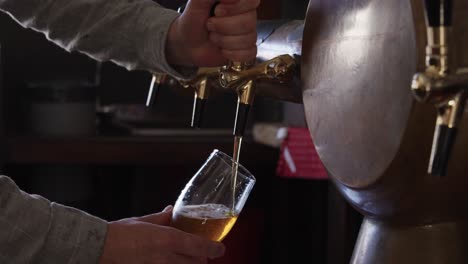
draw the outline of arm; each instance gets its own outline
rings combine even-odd
[[[48,264],[53,263],[86,264],[169,263],[177,264],[182,263],[187,264],[200,263],[208,258],[216,258],[224,255],[224,246],[220,243],[212,241],[168,227],[173,212],[169,207],[161,213],[125,219],[108,223],[79,210],[53,203],[37,195],[31,195],[21,191],[12,180],[5,176],[0,176],[0,263],[29,263]]]
[[[206,66],[211,67],[226,64],[228,60],[237,61],[246,61],[256,58],[256,10],[260,0],[220,0],[215,12],[217,16],[210,18],[210,10],[216,0],[190,0],[182,16],[173,10],[166,9],[151,0],[0,0],[0,9],[7,13],[23,26],[44,33],[48,39],[69,51],[79,51],[101,61],[110,60],[130,70],[146,70],[150,72],[164,72],[179,78],[186,78],[195,73],[195,66]]]
[[[39,196],[27,194],[18,189],[12,180],[5,176],[0,176],[0,263],[95,263],[102,251],[107,231],[107,222],[75,209],[52,203]]]
[[[176,11],[163,8],[151,0],[21,0],[0,0],[0,9],[6,12],[24,27],[44,33],[47,38],[68,51],[78,51],[86,54],[95,59],[102,61],[111,61],[130,70],[146,70],[152,72],[166,72],[174,76],[180,76],[184,74],[170,66],[166,59],[165,53],[167,33],[172,22],[180,15]]]

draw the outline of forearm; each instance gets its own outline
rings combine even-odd
[[[28,194],[23,192],[6,176],[0,176],[0,263],[97,263],[104,246],[107,229],[107,222],[75,209],[52,203],[42,197]]]
[[[178,15],[177,12],[163,8],[151,0],[24,0],[0,0],[0,9],[8,13],[23,26],[44,33],[47,38],[69,51],[78,51],[86,54],[98,60],[105,61],[109,60],[130,70],[146,70],[152,72],[167,72],[172,75],[182,77],[181,73],[173,69],[166,61],[165,52],[167,34],[171,24]]]

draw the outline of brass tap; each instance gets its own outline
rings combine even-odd
[[[249,67],[243,70],[239,70],[240,67],[226,66],[221,69],[220,83],[222,87],[229,88],[238,88],[242,86],[242,84],[247,82],[247,80],[274,80],[282,83],[290,80],[295,71],[296,61],[291,55],[281,55],[270,60],[259,63],[254,66]]]
[[[295,60],[289,55],[282,55],[254,66],[252,62],[248,63],[232,63],[229,65],[222,68],[220,76],[220,83],[222,87],[235,90],[238,95],[238,99],[234,132],[234,136],[243,136],[245,130],[249,112],[254,100],[256,92],[256,82],[262,80],[274,80],[281,83],[291,79],[296,65]]]
[[[206,100],[209,98],[211,85],[209,85],[211,80],[218,78],[219,74],[219,68],[200,68],[197,75],[194,79],[188,80],[180,80],[179,83],[185,88],[190,88],[194,90],[194,102],[192,116],[191,126],[195,128],[201,128],[203,121],[203,113],[205,112]]]
[[[153,74],[153,78],[147,100],[147,106],[151,105],[157,95],[157,90],[162,86],[175,86],[188,89],[193,89],[194,93],[194,101],[191,126],[199,129],[202,125],[206,102],[214,90],[220,91],[237,93],[238,97],[238,106],[236,126],[237,134],[243,134],[248,113],[256,95],[266,96],[282,100],[286,100],[297,97],[292,89],[283,88],[282,85],[270,85],[273,84],[289,84],[297,73],[297,64],[295,59],[289,55],[281,55],[270,60],[258,63],[254,65],[253,62],[247,63],[235,63],[233,62],[226,66],[221,67],[203,68],[199,69],[196,76],[190,80],[176,79],[166,74]],[[269,84],[261,87],[263,89],[257,89],[257,84]]]
[[[452,20],[452,0],[425,0],[425,6],[427,29],[426,63],[426,68],[425,72],[415,74],[412,81],[411,88],[414,96],[418,101],[433,104],[437,109],[437,117],[432,149],[429,165],[428,172],[433,175],[440,176],[445,176],[452,147],[455,141],[458,124],[463,112],[466,99],[466,90],[468,86],[468,73],[461,71],[454,71],[451,69],[450,46],[450,40]]]

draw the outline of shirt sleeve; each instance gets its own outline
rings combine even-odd
[[[0,10],[4,11],[24,27],[44,33],[47,38],[68,51],[78,51],[100,61],[111,61],[130,70],[144,70],[154,73],[163,72],[178,78],[188,78],[195,74],[197,69],[193,67],[173,67],[167,62],[165,54],[167,35],[171,24],[180,15],[175,11],[164,8],[150,0],[0,0]]]
[[[51,263],[90,264],[98,262],[104,246],[107,229],[107,222],[76,209],[52,203],[40,196],[27,194],[19,189],[11,179],[5,176],[0,176],[0,263],[35,263],[42,264]]]

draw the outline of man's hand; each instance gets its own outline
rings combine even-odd
[[[217,258],[224,254],[224,247],[221,243],[215,242],[168,227],[171,219],[172,211],[166,209],[161,213],[141,217],[125,219],[109,223],[107,235],[103,253],[100,260],[100,264],[126,264],[130,263],[165,264],[202,264],[207,263],[207,259]]]
[[[248,61],[254,59],[257,51],[256,44],[257,35],[256,28],[257,17],[256,10],[261,0],[220,0],[215,10],[215,16],[210,18],[210,11],[217,0],[190,0],[182,15],[174,21],[170,28],[167,41],[166,52],[167,59],[169,63],[174,65],[203,66],[207,67],[225,65],[229,60],[234,61]]]

